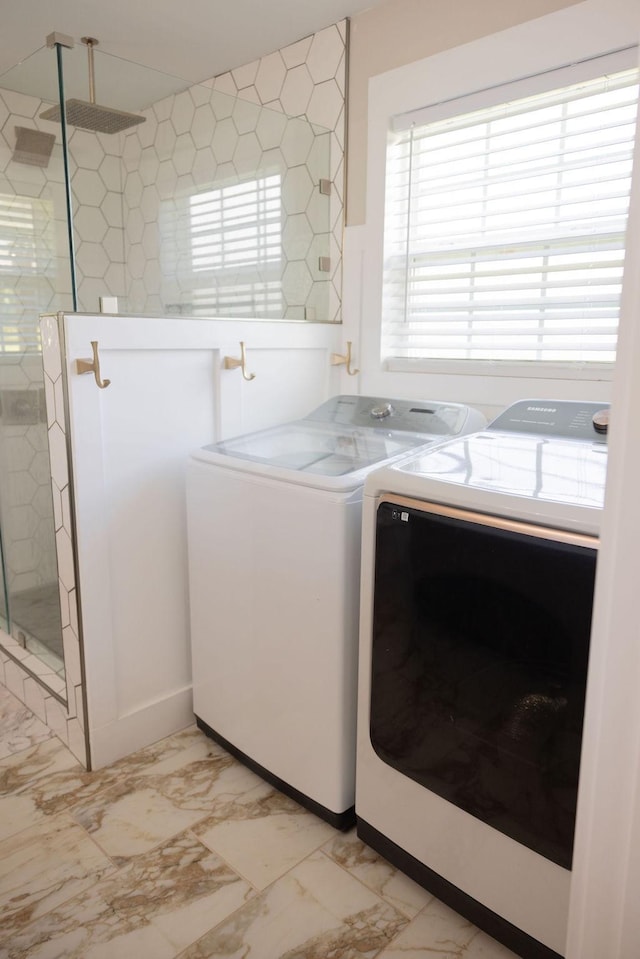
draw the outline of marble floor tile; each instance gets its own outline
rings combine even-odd
[[[474,925],[434,898],[400,933],[394,941],[379,953],[378,959],[424,959],[426,955],[431,959],[518,959],[514,953],[478,929]]]
[[[53,732],[46,726],[22,703],[4,687],[0,685],[0,759],[20,752],[53,736]]]
[[[188,832],[150,853],[137,858],[115,875],[100,881],[89,890],[73,898],[14,935],[0,947],[0,955],[8,959],[84,959],[170,959],[236,910],[255,894],[251,887]]]
[[[214,813],[198,824],[193,831],[208,847],[217,852],[237,871],[259,889],[263,889],[337,834],[336,830],[275,789],[264,784],[233,802],[218,805]]]
[[[74,786],[82,785],[87,775],[66,746],[54,736],[24,751],[0,760],[0,840],[42,821],[51,815],[68,808],[69,804],[50,799],[51,795],[55,796],[61,779],[67,783],[69,791]]]
[[[389,863],[358,839],[355,828],[348,833],[335,836],[323,847],[323,851],[401,913],[409,918],[416,916],[432,898],[431,894]]]
[[[269,792],[271,787],[198,731],[194,734],[172,737],[166,741],[166,753],[159,747],[154,754],[146,750],[131,760],[120,764],[117,782],[102,789],[88,802],[81,802],[70,811],[73,817],[119,866],[131,857],[143,853],[201,821],[206,814],[216,809],[222,816],[227,808],[244,804],[246,795],[252,797]]]
[[[121,785],[110,787],[98,795],[88,804],[75,807],[72,812],[74,819],[118,865],[123,865],[130,858],[150,850],[166,840],[192,826],[202,817],[201,813],[180,809],[158,789],[125,782]]]
[[[55,738],[50,743],[42,743],[28,753],[20,753],[15,761],[0,761],[0,811],[3,796],[10,794],[27,800],[39,814],[52,815],[76,807],[89,805],[97,795],[112,787],[120,795],[122,784],[126,782],[133,793],[138,788],[158,788],[172,805],[203,815],[211,810],[214,797],[228,792],[233,795],[252,787],[259,779],[193,726],[110,766],[93,772],[87,772]],[[198,818],[193,815],[183,826]]]
[[[340,833],[274,789],[199,731],[195,725],[100,770],[87,773],[58,739],[41,730],[18,701],[0,688],[0,742],[6,752],[0,754],[0,959],[427,959],[515,959],[512,953],[444,906],[349,833]]]
[[[117,769],[118,781],[124,776],[160,789],[175,805],[204,815],[211,812],[214,806],[233,800],[259,786],[264,787],[264,781],[194,726],[136,754],[132,761],[122,760]]]
[[[0,842],[0,914],[2,918],[2,934],[6,936],[86,889],[113,870],[112,863],[80,828],[64,814],[53,819],[34,826]]]
[[[409,921],[321,852],[313,854],[185,951],[179,959],[297,959],[326,959],[332,957],[343,959],[372,959]]]

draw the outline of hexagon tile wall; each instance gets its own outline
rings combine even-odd
[[[283,173],[283,298],[281,316],[293,319],[339,320],[341,299],[341,252],[343,223],[344,169],[345,21],[245,66],[155,103],[146,113],[146,122],[125,136],[123,199],[128,308],[134,313],[196,312],[189,287],[189,263],[180,271],[180,262],[190,259],[187,242],[168,271],[163,246],[176,246],[167,235],[180,216],[179,204],[188,205],[189,198],[220,183],[237,182],[265,164]],[[318,190],[319,177],[331,180],[330,196]],[[328,274],[320,268],[320,257],[327,258],[330,266]],[[325,131],[314,136],[310,124]]]

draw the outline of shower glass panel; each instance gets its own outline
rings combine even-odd
[[[48,58],[46,70],[40,71],[37,53],[0,78],[0,112],[4,115],[3,134],[0,138],[0,540],[2,564],[0,599],[0,645],[61,699],[66,697],[61,615],[55,542],[55,524],[49,462],[47,424],[39,327],[39,313],[67,309],[71,306],[63,166],[59,132],[37,117],[47,97],[55,98],[58,83],[55,59]],[[40,96],[20,92],[40,73]]]
[[[328,321],[334,318],[340,301],[331,272],[330,186],[331,175],[331,136],[328,130],[278,111],[118,59],[101,51],[99,43],[90,46],[93,68],[88,61],[86,43],[62,50],[68,111],[68,143],[78,309],[98,313],[105,297],[117,298],[117,312],[129,314],[211,316]],[[121,123],[120,133],[106,133],[112,115]],[[87,103],[92,73],[96,104]],[[60,114],[56,105],[40,115]]]
[[[146,123],[125,135],[123,184],[126,303],[130,312],[233,317],[327,321],[333,318],[330,215],[330,132],[310,123],[200,85],[156,104],[147,114]]]

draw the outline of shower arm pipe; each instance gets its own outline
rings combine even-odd
[[[88,56],[89,91],[89,100],[91,104],[95,104],[95,85],[94,62],[93,47],[98,44],[97,40],[91,37],[82,37],[82,42],[87,46]]]
[[[73,227],[73,210],[71,192],[71,183],[69,161],[67,131],[67,120],[63,70],[62,47],[72,47],[74,41],[59,34],[51,34],[47,39],[47,46],[55,46],[56,50],[60,109],[61,132],[65,185],[66,206],[72,300],[72,310],[77,313],[78,307],[75,245]]]

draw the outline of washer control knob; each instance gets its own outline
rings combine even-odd
[[[596,412],[593,416],[592,420],[594,428],[598,433],[607,433],[609,420],[609,409],[603,409],[603,410]]]
[[[373,418],[381,420],[391,415],[393,411],[393,407],[389,402],[373,407],[370,412],[370,414]]]

